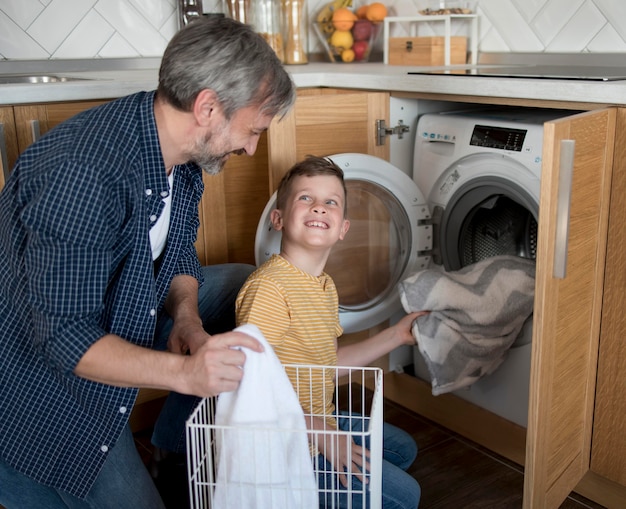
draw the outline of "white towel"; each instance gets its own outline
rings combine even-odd
[[[246,359],[242,381],[236,391],[222,394],[218,398],[215,417],[215,425],[228,427],[222,434],[219,427],[216,436],[217,458],[217,482],[214,494],[214,509],[312,509],[318,507],[317,485],[307,439],[307,430],[303,412],[297,396],[279,360],[270,345],[256,326],[247,324],[235,329],[256,338],[266,349],[261,354],[244,348]]]
[[[417,318],[412,330],[418,346],[430,372],[433,396],[471,385],[483,376],[490,374],[502,363],[533,309],[535,264],[533,260],[512,256],[496,256],[465,267],[457,271],[446,272],[441,269],[429,269],[418,272],[398,285],[401,299],[405,311],[430,310],[430,314]]]

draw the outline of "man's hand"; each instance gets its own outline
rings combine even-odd
[[[186,358],[183,371],[188,380],[189,387],[186,392],[200,396],[207,397],[214,396],[222,392],[229,392],[237,389],[243,375],[243,368],[246,357],[240,347],[245,347],[258,352],[264,351],[261,345],[255,338],[243,333],[234,331],[211,336],[207,335],[207,339],[199,347],[191,349],[191,355]]]
[[[192,353],[198,350],[202,345],[208,341],[211,336],[203,329],[200,319],[192,318],[175,320],[170,335],[168,339],[167,348],[170,352],[174,353],[183,354]]]

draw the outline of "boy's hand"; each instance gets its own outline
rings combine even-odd
[[[357,445],[353,440],[345,435],[332,435],[325,435],[323,455],[333,466],[338,475],[338,478],[343,487],[349,487],[348,475],[355,475],[363,484],[367,484],[368,481],[365,476],[365,472],[369,471],[369,451],[361,446]],[[365,456],[365,464],[362,463]]]

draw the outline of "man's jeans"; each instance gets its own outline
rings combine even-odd
[[[95,483],[84,500],[70,495],[66,492],[42,485],[16,471],[0,460],[0,504],[10,509],[30,508],[55,509],[165,509],[160,496],[137,451],[130,428],[127,426],[115,446],[111,451]]]
[[[212,335],[235,329],[235,301],[238,293],[247,278],[256,267],[243,264],[226,264],[203,267],[204,281],[199,293],[199,308],[205,330]],[[177,453],[185,453],[185,422],[199,403],[201,398],[175,393],[170,393],[155,425],[152,442],[158,448]],[[165,314],[159,318],[155,335],[155,349],[166,350],[167,340],[171,331],[173,323],[170,317]]]

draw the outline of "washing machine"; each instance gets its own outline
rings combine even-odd
[[[372,327],[403,312],[396,285],[414,272],[441,264],[447,270],[454,270],[492,256],[510,254],[534,259],[536,254],[537,226],[540,187],[543,122],[562,116],[554,110],[509,110],[433,113],[423,114],[417,122],[413,163],[413,178],[388,162],[370,155],[349,153],[330,156],[344,171],[348,195],[348,214],[351,224],[348,236],[333,249],[325,271],[334,278],[339,294],[341,324],[347,334]],[[453,392],[458,396],[522,426],[527,426],[528,395],[532,322],[530,317],[499,369],[469,387]],[[255,247],[256,264],[261,264],[280,249],[280,233],[273,230],[268,216],[276,203],[275,193],[266,206],[258,225]],[[429,373],[416,346],[413,350],[413,366],[416,376],[430,382]]]

